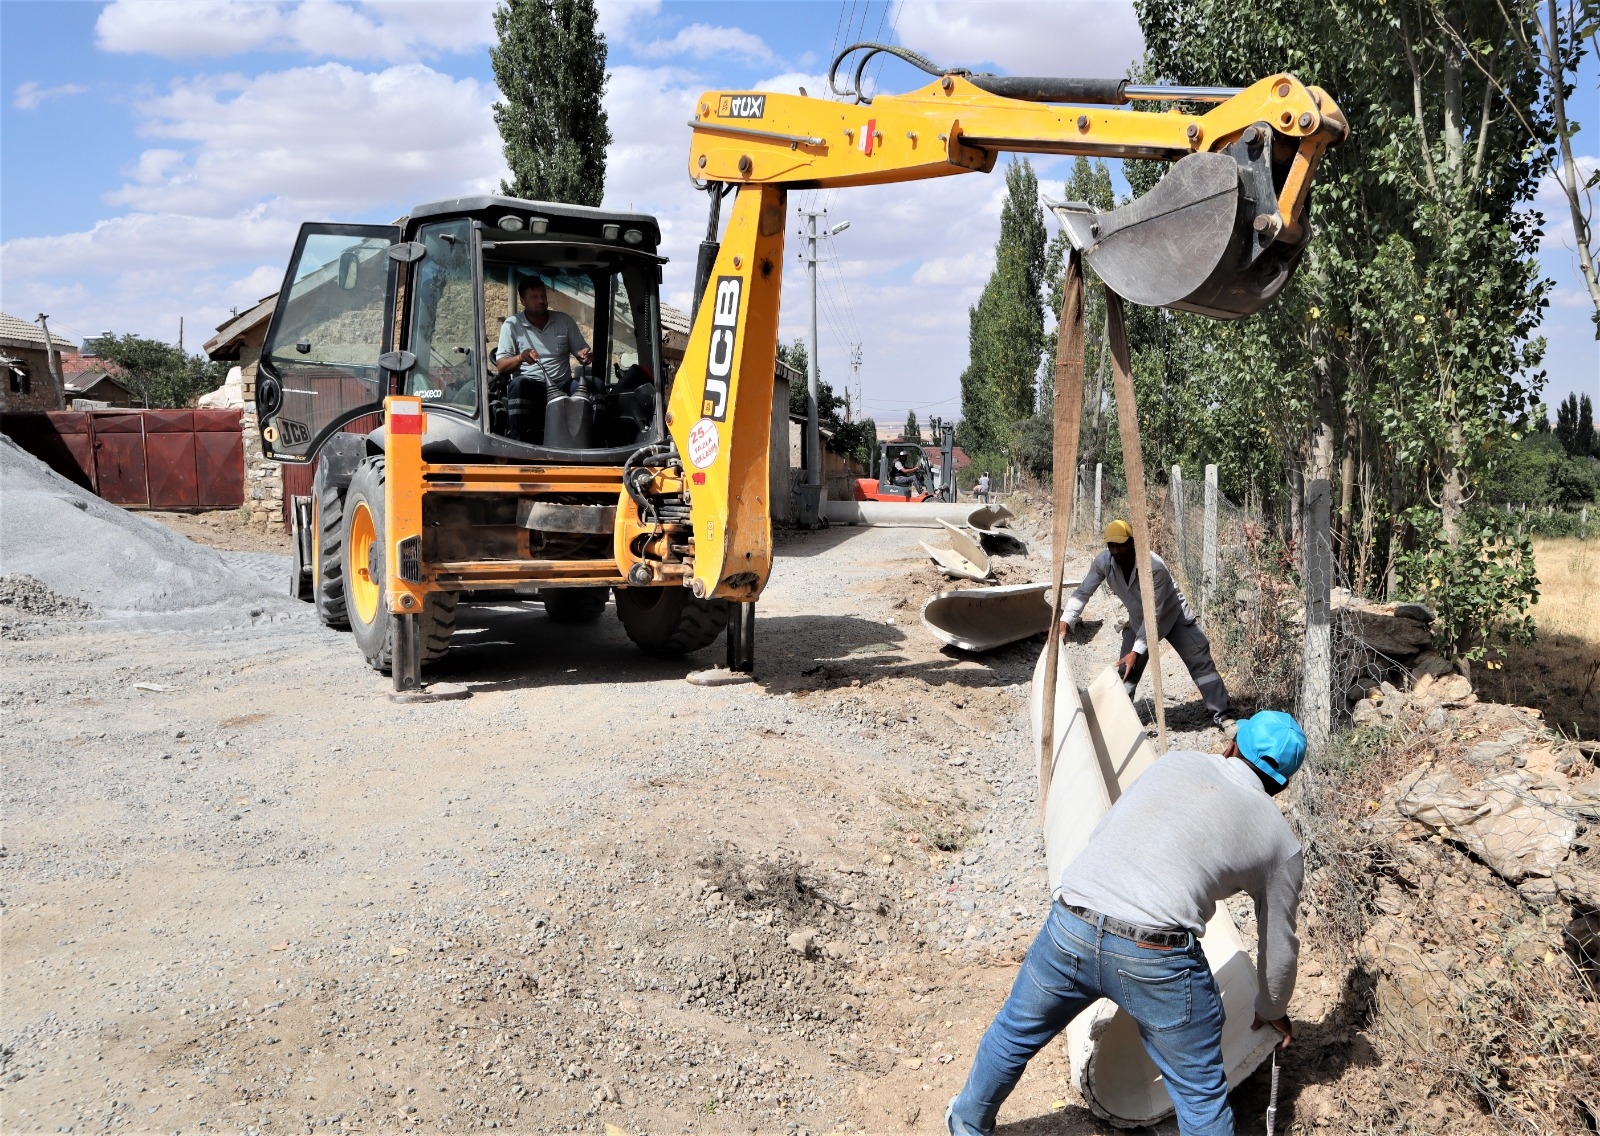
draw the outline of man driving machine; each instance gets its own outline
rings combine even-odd
[[[538,275],[528,275],[518,283],[518,296],[523,310],[503,322],[496,351],[496,373],[502,375],[515,371],[506,388],[511,437],[524,441],[534,441],[541,432],[546,399],[551,395],[573,393],[571,389],[578,381],[572,374],[571,357],[586,365],[590,362],[591,350],[576,322],[567,313],[550,310],[545,282]]]
[[[1127,610],[1128,623],[1123,632],[1118,668],[1131,701],[1149,658],[1131,525],[1118,518],[1105,526],[1104,536],[1107,546],[1096,558],[1077,589],[1064,605],[1061,618],[1061,635],[1074,630],[1089,599],[1104,581]],[[1151,552],[1152,580],[1159,635],[1179,654],[1201,694],[1214,722],[1221,727],[1230,710],[1229,694],[1214,664],[1209,643],[1189,604],[1160,557]]]

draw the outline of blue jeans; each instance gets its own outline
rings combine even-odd
[[[1215,981],[1198,943],[1191,935],[1188,947],[1154,948],[1105,932],[1054,902],[1046,922],[1028,952],[1009,996],[980,1043],[963,1090],[951,1104],[949,1129],[956,1136],[987,1136],[993,1130],[999,1107],[1018,1082],[1028,1061],[1079,1014],[1103,996],[1132,1016],[1173,1100],[1180,1129],[1184,1136],[1232,1136],[1234,1128],[1221,1045],[1224,1012]]]

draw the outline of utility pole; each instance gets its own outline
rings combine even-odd
[[[800,254],[807,266],[809,301],[807,356],[807,417],[803,451],[805,476],[798,502],[797,519],[801,525],[814,525],[820,520],[822,487],[821,451],[818,412],[819,383],[818,362],[817,245],[819,238],[838,234],[849,227],[849,222],[843,222],[824,232],[818,230],[818,218],[826,215],[822,210],[805,210],[800,213],[806,220],[806,228],[801,234],[806,240],[806,247]]]
[[[862,361],[862,343],[851,344],[851,367],[852,371],[851,382],[847,386],[846,392],[848,405],[850,389],[855,389],[858,403],[860,399],[860,383],[859,374]],[[852,420],[847,412],[847,422]]]
[[[44,336],[49,368],[54,386],[54,399],[57,410],[65,410],[65,388],[59,356],[48,328],[48,314],[40,313],[37,317],[37,321],[40,325]]]
[[[181,314],[179,320],[178,338],[177,345],[181,356],[184,351],[184,321]]]

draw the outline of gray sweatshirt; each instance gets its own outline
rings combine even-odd
[[[1219,901],[1242,891],[1255,900],[1258,934],[1258,1015],[1272,1021],[1284,1016],[1295,986],[1299,944],[1295,922],[1304,866],[1301,846],[1252,769],[1242,760],[1190,751],[1171,751],[1148,768],[1099,821],[1082,852],[1064,869],[1056,894],[1062,901],[1147,929],[1182,929],[1201,936]]]

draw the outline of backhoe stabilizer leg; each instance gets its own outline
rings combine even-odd
[[[421,639],[420,616],[412,613],[401,613],[393,616],[392,672],[393,684],[396,694],[419,690],[422,686],[421,673]]]
[[[735,602],[730,605],[730,617],[726,632],[727,640],[727,668],[730,672],[752,674],[754,667],[755,619],[756,604],[752,602]]]

